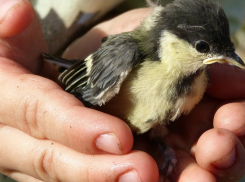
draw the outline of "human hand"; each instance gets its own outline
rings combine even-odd
[[[214,65],[210,67],[211,79],[210,85],[204,98],[188,116],[184,116],[170,125],[170,130],[169,134],[166,138],[166,142],[175,149],[178,160],[175,172],[169,177],[169,181],[179,181],[183,182],[188,181],[203,181],[208,182],[217,181],[236,181],[242,177],[245,173],[244,169],[245,157],[245,153],[243,145],[245,132],[244,129],[245,122],[244,117],[244,110],[245,86],[241,84],[245,79],[245,74],[244,70],[224,65]],[[73,43],[64,54],[64,57],[70,59],[85,57],[89,53],[94,51],[101,45],[101,38],[108,35],[120,33],[124,31],[129,31],[135,28],[140,22],[151,11],[148,9],[137,9],[122,15],[110,21],[98,25],[85,35]],[[154,154],[155,148],[152,149],[150,144],[146,142],[144,137],[142,140],[137,142],[144,145],[153,150],[149,152]],[[92,44],[85,44],[89,42]],[[80,50],[84,50],[82,53]]]
[[[176,173],[171,175],[171,181],[220,181],[224,182],[239,181],[245,174],[244,166],[245,162],[244,137],[245,133],[244,106],[244,99],[245,95],[240,91],[245,91],[244,86],[241,86],[242,80],[245,80],[245,75],[244,71],[230,66],[222,65],[215,65],[209,68],[211,75],[211,82],[206,94],[203,99],[188,116],[183,116],[170,127],[170,133],[166,139],[169,145],[176,149],[178,162],[176,169]],[[228,72],[230,78],[226,77]],[[217,89],[216,85],[220,85]],[[225,78],[226,82],[222,81]]]
[[[136,181],[138,177],[143,181],[157,181],[158,177],[157,167],[153,159],[148,155],[140,151],[136,151],[130,152],[133,144],[133,136],[128,126],[120,120],[112,116],[93,110],[84,107],[78,99],[62,90],[59,85],[47,78],[55,76],[54,70],[52,66],[40,60],[40,54],[47,51],[45,43],[38,20],[29,1],[27,0],[0,0],[1,13],[0,18],[0,85],[1,83],[0,96],[1,103],[0,110],[0,136],[1,140],[0,145],[0,172],[5,174],[18,181],[30,182],[41,181]],[[37,75],[45,76],[46,78]]]

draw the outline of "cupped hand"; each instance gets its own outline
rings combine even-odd
[[[55,76],[55,72],[52,66],[41,61],[40,54],[47,51],[40,25],[31,4],[28,0],[0,0],[0,6],[1,10],[0,17],[0,98],[1,102],[0,111],[0,171],[18,181],[30,182],[37,181],[110,181],[158,181],[158,175],[157,167],[153,159],[148,155],[143,152],[137,151],[130,152],[133,144],[133,136],[128,126],[122,121],[112,116],[93,110],[84,107],[81,102],[71,95],[63,91],[62,88],[49,78]]]
[[[199,182],[228,181],[238,181],[245,173],[245,155],[244,146],[245,142],[244,138],[245,134],[245,84],[241,84],[245,81],[245,71],[243,70],[226,65],[212,65],[209,70],[211,74],[211,78],[209,86],[203,99],[188,116],[183,116],[178,120],[171,124],[169,128],[170,132],[166,139],[167,143],[176,150],[178,160],[175,171],[168,179],[170,181],[188,182],[192,181]],[[131,11],[95,27],[84,36],[73,43],[64,53],[64,57],[71,59],[84,57],[89,53],[94,51],[100,46],[102,37],[109,35],[131,30],[138,26],[140,21],[150,13],[151,9],[140,9]],[[141,148],[153,147],[147,143],[146,139],[142,136],[143,140],[139,141],[140,145],[146,145]],[[151,149],[151,153],[155,153],[155,148]],[[80,50],[84,50],[82,53]]]

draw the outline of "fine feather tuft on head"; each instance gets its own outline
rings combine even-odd
[[[146,0],[147,3],[149,7],[155,8],[155,7],[159,6],[159,1],[161,0]]]
[[[171,2],[171,0],[146,0],[146,2],[148,6],[153,8],[157,7],[162,6],[162,7]]]

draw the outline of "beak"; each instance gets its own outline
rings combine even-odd
[[[203,61],[203,64],[208,64],[219,63],[224,64],[222,63],[228,64],[234,66],[236,66],[242,69],[245,69],[245,65],[242,59],[234,52],[228,57],[224,56],[220,56],[206,59]]]

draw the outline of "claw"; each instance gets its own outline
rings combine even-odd
[[[175,170],[175,166],[177,162],[176,156],[175,155],[175,151],[167,145],[164,142],[162,138],[155,138],[156,143],[163,161],[160,165],[159,168],[160,174],[161,172],[164,176],[164,181],[166,181],[167,177]]]
[[[152,156],[154,158],[158,165],[160,174],[160,181],[166,181],[168,176],[173,172],[175,171],[175,166],[177,162],[177,160],[175,155],[175,151],[167,145],[164,141],[163,137],[155,137],[153,136],[149,137],[149,133],[145,133],[147,134],[137,135],[135,136],[134,145],[134,150],[142,150],[146,152]]]

